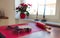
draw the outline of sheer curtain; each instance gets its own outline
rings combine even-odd
[[[20,3],[20,0],[15,0],[15,8],[16,10],[16,6],[17,8]],[[21,17],[19,16],[20,14],[20,12],[18,13],[15,11],[15,18],[18,19]]]
[[[16,7],[22,2],[29,3],[27,4],[32,4],[31,8],[29,10],[30,15],[35,15],[36,16],[37,11],[38,11],[38,15],[42,15],[43,15],[44,11],[44,2],[46,1],[46,4],[45,15],[50,15],[48,16],[53,15],[57,15],[55,14],[56,4],[56,0],[19,0],[15,0],[15,7]],[[15,13],[15,16],[18,20],[19,18],[19,14],[21,13]],[[38,7],[38,10],[37,9]],[[41,16],[39,16],[39,17],[40,17]],[[32,16],[32,18],[33,18],[33,17]]]
[[[44,2],[46,1],[46,5],[45,14],[48,15],[55,15],[56,2],[56,0],[29,0],[25,0],[25,4],[26,3],[32,4],[32,8],[30,10],[30,14],[35,15],[37,12],[37,7],[38,9],[38,14],[41,15],[44,13]]]
[[[34,14],[35,15],[37,11],[37,0],[25,0],[25,3],[32,4],[32,6],[30,10],[30,14]]]

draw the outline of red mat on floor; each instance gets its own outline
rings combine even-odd
[[[34,32],[42,30],[40,28],[36,27],[36,24],[34,23],[30,23],[26,24],[15,24],[10,26],[19,26],[28,25],[32,27],[32,31],[29,33],[24,33],[16,35],[17,34],[13,34],[11,30],[6,30],[6,27],[8,26],[1,26],[0,28],[0,32],[5,36],[7,37],[5,38],[16,38],[27,35],[28,34],[30,34]]]

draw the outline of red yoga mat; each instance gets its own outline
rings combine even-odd
[[[35,26],[37,25],[34,23],[30,23],[26,24],[15,24],[10,26],[20,26],[27,25],[32,27],[32,31],[29,33],[24,33],[16,35],[17,34],[13,34],[11,30],[6,30],[6,27],[8,26],[0,26],[0,32],[7,38],[16,38],[20,37],[33,33],[37,31],[41,31],[41,29]]]

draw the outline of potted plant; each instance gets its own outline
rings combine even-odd
[[[19,11],[20,11],[20,18],[23,19],[26,17],[27,11],[28,6],[32,6],[29,4],[21,3],[17,8],[16,6],[16,10]],[[26,15],[25,13],[26,11]]]

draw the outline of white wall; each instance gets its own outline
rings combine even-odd
[[[8,18],[7,21],[8,19],[8,24],[15,24],[15,9],[14,11],[15,4],[15,0],[0,0],[0,7],[1,11],[3,9],[5,12],[5,16],[9,17]],[[2,22],[2,24],[3,24],[3,23]]]
[[[5,8],[6,8],[6,5],[4,0],[0,0],[0,10],[3,10],[5,14],[5,16],[9,16],[8,15]],[[0,26],[3,25],[7,25],[8,23],[8,19],[0,19]]]
[[[5,0],[6,4],[6,9],[7,7],[6,12],[9,14],[7,14],[9,18],[9,24],[15,24],[15,0]],[[8,11],[7,12],[7,10],[8,10]]]

